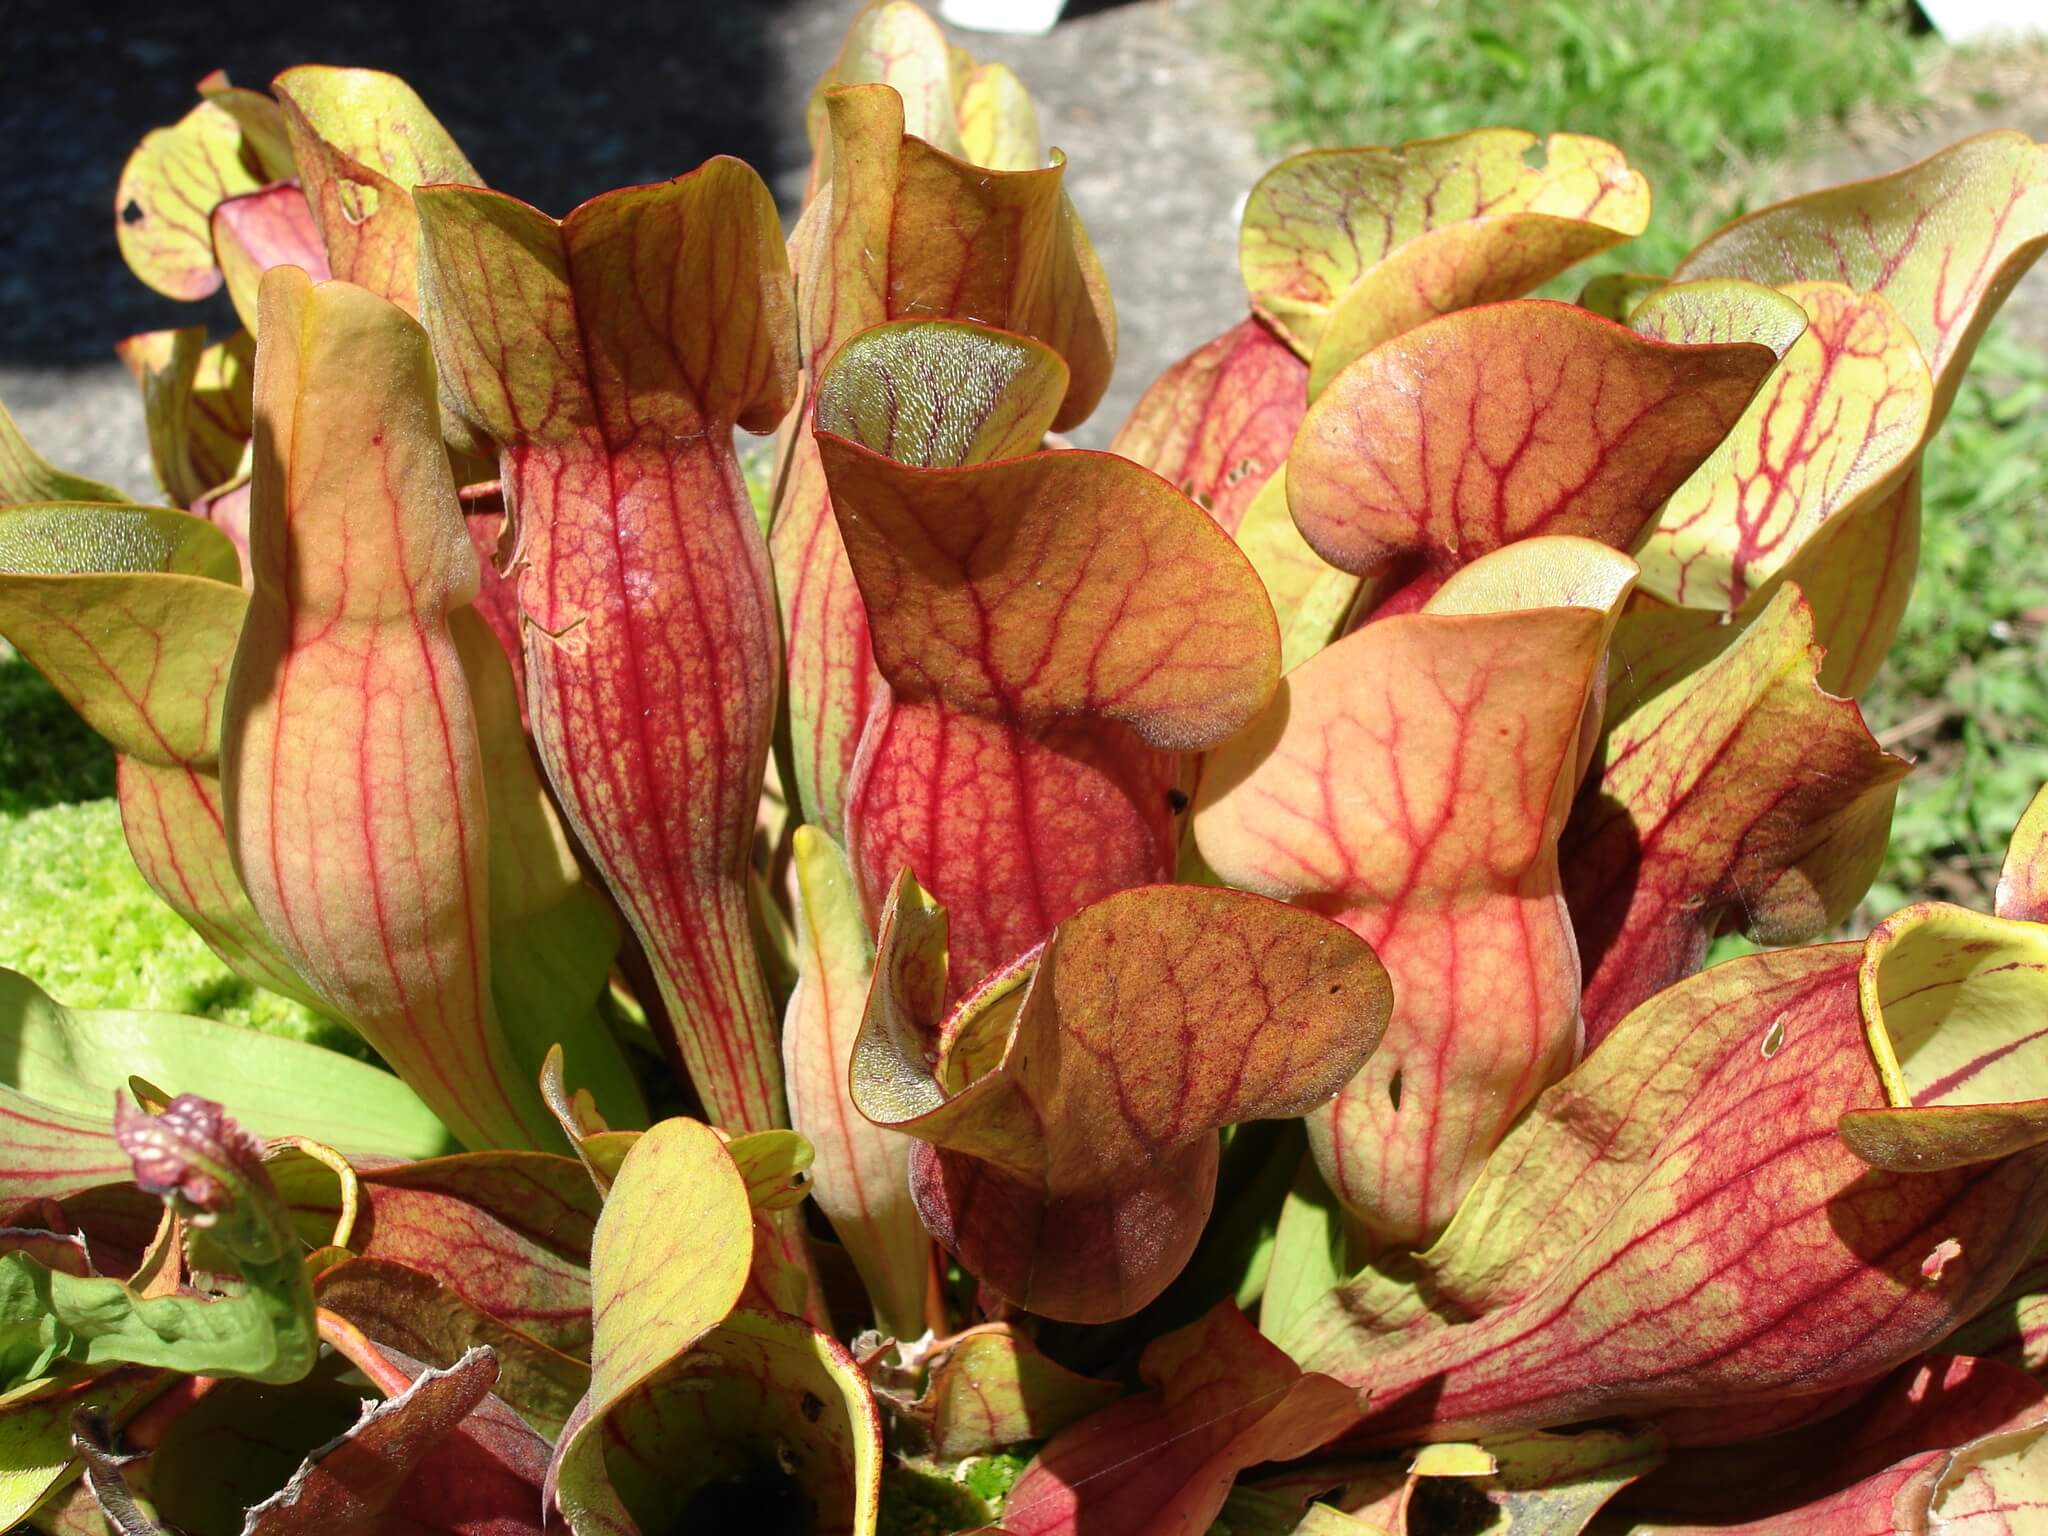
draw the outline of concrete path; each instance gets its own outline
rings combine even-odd
[[[1071,436],[1082,446],[1104,446],[1144,388],[1167,366],[1244,316],[1245,298],[1236,260],[1235,207],[1264,168],[1245,106],[1247,94],[1195,32],[1202,11],[1174,0],[1135,0],[1085,12],[1075,4],[1054,32],[1041,39],[952,34],[979,57],[1005,63],[1023,78],[1038,105],[1046,141],[1068,155],[1067,184],[1104,264],[1118,308],[1120,357],[1112,387],[1092,419]],[[814,79],[831,62],[843,31],[842,10],[818,5],[784,34],[791,66],[802,79]],[[776,186],[784,201],[802,190],[800,170],[794,186]]]
[[[528,24],[481,26],[506,8],[486,5],[274,8],[267,0],[236,0],[187,13],[165,8],[118,30],[68,0],[22,0],[27,14],[11,18],[10,77],[36,89],[0,94],[0,142],[12,146],[6,180],[17,215],[0,239],[0,396],[48,458],[148,497],[153,495],[136,389],[110,353],[113,340],[137,330],[205,321],[221,332],[234,324],[222,302],[186,306],[148,293],[122,267],[112,235],[111,190],[127,152],[143,133],[188,109],[190,84],[217,64],[252,85],[294,62],[358,63],[396,70],[414,83],[491,183],[557,213],[606,188],[673,175],[715,152],[737,153],[759,167],[792,217],[808,159],[802,112],[810,86],[832,58],[855,5],[849,0],[664,0],[580,8],[580,26],[567,30],[530,5]],[[959,36],[976,53],[1011,64],[1035,91],[1048,138],[1069,153],[1069,184],[1116,292],[1122,338],[1117,379],[1102,408],[1074,437],[1089,446],[1105,444],[1145,383],[1243,312],[1231,212],[1262,166],[1241,101],[1191,27],[1190,0],[1137,0],[1093,7],[1083,1],[1048,39]]]
[[[10,146],[5,184],[13,214],[0,228],[0,395],[49,458],[147,496],[152,493],[138,399],[109,348],[124,333],[204,319],[219,332],[234,324],[223,300],[187,307],[148,293],[118,261],[109,208],[121,162],[143,132],[187,110],[190,83],[217,64],[251,85],[298,61],[357,63],[396,70],[414,82],[491,182],[557,214],[602,189],[674,175],[716,152],[736,153],[759,167],[792,217],[808,158],[802,115],[809,88],[836,51],[855,0],[637,0],[579,8],[565,28],[560,7],[467,0],[405,8],[345,5],[280,9],[268,0],[223,0],[204,8],[152,8],[123,28],[77,0],[13,0],[9,78],[35,87],[0,94],[0,142]],[[1015,67],[1036,95],[1048,139],[1069,153],[1069,185],[1107,269],[1118,304],[1121,339],[1117,379],[1098,414],[1073,435],[1083,446],[1103,445],[1156,373],[1242,314],[1232,212],[1263,164],[1248,115],[1248,86],[1196,33],[1221,0],[1072,0],[1068,19],[1042,40],[960,35],[967,47]],[[1881,122],[1838,137],[1782,178],[1788,192],[1898,166],[1979,128],[2007,123],[2048,135],[2048,96],[2037,59],[2030,80],[1990,80],[2010,106],[1935,110],[1913,127]],[[2008,323],[2048,344],[2048,271],[2036,271],[2010,300]]]

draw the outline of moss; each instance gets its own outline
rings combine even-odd
[[[353,1033],[293,1002],[252,986],[228,970],[189,927],[148,888],[128,853],[114,800],[114,754],[27,662],[0,641],[0,964],[26,975],[59,1001],[74,1007],[152,1009],[199,1014],[335,1048],[364,1059],[369,1053]]]
[[[954,1476],[972,1492],[999,1512],[1008,1494],[1035,1454],[1036,1444],[1014,1447],[991,1455],[973,1458],[959,1464],[954,1470]]]
[[[877,1536],[936,1536],[993,1523],[1001,1518],[1005,1499],[1035,1453],[1036,1445],[1022,1445],[991,1455],[971,1457],[949,1465],[918,1459],[892,1460],[883,1473]]]
[[[351,1031],[286,999],[254,987],[226,969],[197,936],[144,882],[127,851],[115,802],[103,799],[77,804],[56,804],[0,821],[0,963],[25,974],[55,998],[73,1007],[153,1009],[200,1014],[364,1056],[368,1053]]]
[[[894,1462],[884,1472],[876,1536],[938,1536],[990,1523],[996,1518],[996,1508],[947,1474],[945,1469],[919,1463]]]

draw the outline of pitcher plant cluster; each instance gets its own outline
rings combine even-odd
[[[1901,776],[1858,712],[1915,577],[1921,458],[1996,307],[2048,241],[2048,146],[1991,132],[1894,174],[1793,199],[1730,223],[1669,274],[1600,277],[1570,303],[1524,297],[1644,230],[1651,190],[1614,145],[1506,129],[1288,158],[1253,189],[1240,234],[1247,317],[1154,382],[1105,453],[1063,446],[1105,393],[1117,345],[1110,289],[1017,77],[954,49],[914,5],[867,8],[809,104],[814,165],[792,237],[758,174],[731,158],[548,216],[482,179],[409,86],[366,69],[291,68],[264,94],[210,76],[188,116],[147,136],[121,175],[113,230],[138,278],[174,299],[227,293],[243,328],[131,336],[162,506],[53,468],[0,419],[0,630],[115,749],[125,838],[144,877],[236,974],[352,1027],[389,1069],[199,1017],[74,1009],[0,970],[0,1521],[54,1533],[1005,1532],[1012,1536],[2036,1529],[2048,1511],[2048,797],[2016,829],[1994,913],[1923,903],[1835,943],[1880,862]],[[777,434],[772,507],[749,503],[734,431]],[[1030,1460],[1007,1491],[968,1475],[998,1451]],[[1710,943],[1737,931],[1768,947],[1706,969]]]

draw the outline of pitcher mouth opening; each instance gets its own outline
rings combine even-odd
[[[819,1525],[817,1504],[800,1479],[771,1460],[764,1460],[698,1486],[666,1529],[675,1536],[714,1531],[745,1531],[754,1536],[817,1536]]]

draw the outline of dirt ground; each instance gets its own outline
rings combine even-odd
[[[1926,84],[1929,102],[1911,113],[1889,115],[1873,114],[1854,120],[1820,142],[1810,157],[1784,168],[1781,179],[1786,196],[1838,182],[1880,174],[1915,162],[1966,136],[1993,129],[2015,128],[2038,140],[2048,139],[2048,43],[2035,48],[1999,55],[1953,57],[1938,68]],[[2001,321],[2008,331],[2048,347],[2048,264],[2038,264],[2007,299]]]

